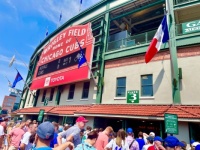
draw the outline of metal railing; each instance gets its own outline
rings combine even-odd
[[[175,29],[176,27],[176,34],[177,36],[182,35],[182,24],[176,24]]]
[[[196,1],[194,0],[174,0],[174,5],[176,5],[189,2]]]
[[[143,44],[149,43],[153,38],[155,34],[156,30],[154,30],[140,34],[134,35],[135,36],[130,36],[130,37],[115,41],[109,42],[108,43],[107,53],[109,51],[112,51],[122,49],[128,47],[130,47]]]

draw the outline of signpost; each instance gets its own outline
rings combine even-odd
[[[131,91],[127,91],[127,103],[139,103],[139,90],[129,90]]]
[[[175,114],[164,114],[165,128],[165,132],[169,134],[178,134],[178,116]]]
[[[41,109],[40,109],[37,121],[40,122],[42,122],[44,115],[45,110]]]
[[[182,33],[185,34],[196,32],[199,32],[200,30],[200,20],[196,20],[194,21],[183,23],[182,24]]]

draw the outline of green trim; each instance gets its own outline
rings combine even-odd
[[[154,3],[152,3],[148,5],[143,6],[143,7],[137,9],[133,9],[133,10],[128,12],[121,15],[116,16],[118,17],[111,18],[111,21],[114,20],[118,19],[131,14],[134,13],[138,12],[150,7],[160,4],[166,1],[162,0],[158,0]]]
[[[178,63],[177,56],[177,49],[175,31],[175,20],[173,6],[173,1],[168,1],[168,2],[170,9],[171,12],[169,12],[170,15],[168,16],[170,21],[169,22],[169,29],[170,41],[169,39],[170,44],[170,48],[171,62],[171,70],[172,82],[172,92],[173,104],[179,104],[181,103],[180,92],[179,75]]]
[[[189,1],[187,2],[174,5],[174,10],[182,9],[183,8],[193,6],[199,4],[200,0],[192,0],[194,1]]]
[[[107,48],[107,44],[109,32],[110,21],[109,18],[109,13],[105,14],[104,30],[105,32],[106,30],[104,37],[103,46],[102,48],[103,50],[101,54],[99,54],[100,56],[101,61],[98,63],[100,64],[99,75],[98,81],[97,92],[96,103],[99,104],[100,104],[102,100],[103,88],[104,73],[105,67],[104,54]],[[111,5],[107,4],[106,9],[108,10],[110,6]]]
[[[24,108],[28,94],[28,91],[30,90],[26,89],[26,94],[24,100],[23,98],[23,103],[22,108]]]

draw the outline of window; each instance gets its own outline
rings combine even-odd
[[[49,101],[52,101],[53,99],[55,88],[51,88],[50,98]]]
[[[120,77],[122,78],[117,78],[116,93],[116,97],[125,97],[126,93],[126,77]]]
[[[152,74],[148,75],[142,75],[141,78],[141,96],[153,96],[153,87]]]
[[[74,95],[75,88],[75,84],[71,84],[70,87],[68,97],[68,99],[73,99]]]
[[[44,102],[46,95],[46,90],[43,91],[42,102]]]
[[[87,99],[89,94],[89,90],[90,82],[85,82],[83,86],[82,99]]]
[[[26,104],[29,104],[30,103],[31,95],[30,93],[29,96],[28,103]]]

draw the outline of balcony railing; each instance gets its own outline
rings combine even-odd
[[[189,2],[196,1],[194,0],[174,0],[174,5],[176,5]]]
[[[129,38],[125,38],[117,41],[113,41],[108,43],[108,47],[107,52],[121,49],[128,47],[130,47],[143,44],[149,43],[153,38],[155,34],[156,30],[154,30],[140,34],[128,37]]]

